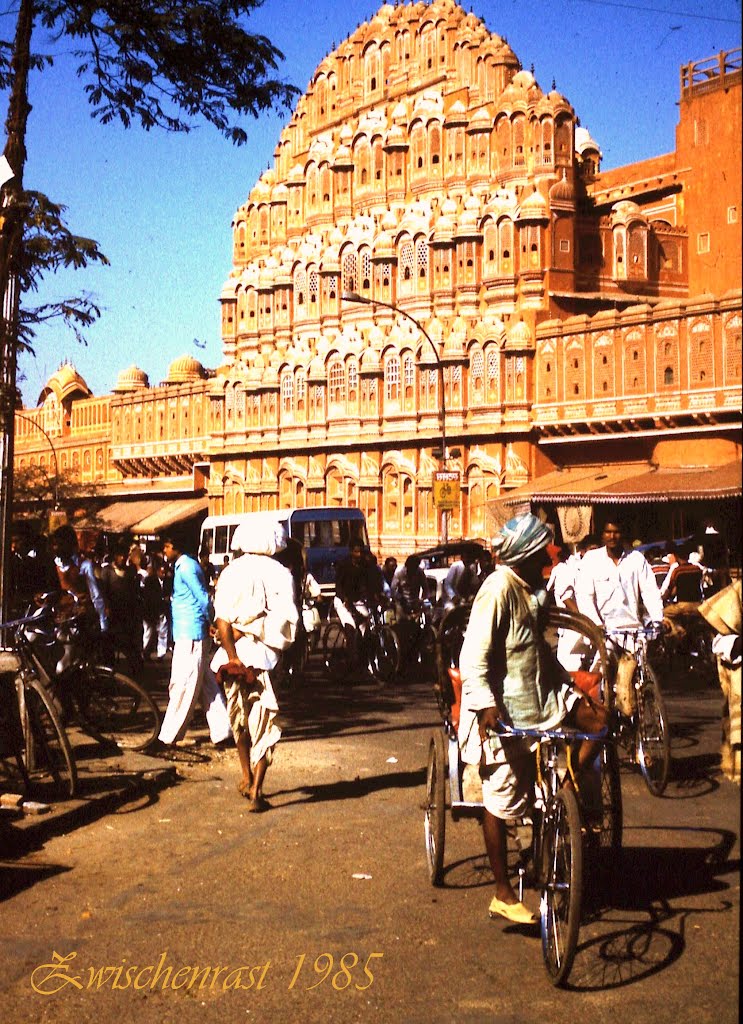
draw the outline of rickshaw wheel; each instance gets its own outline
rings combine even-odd
[[[437,887],[442,884],[444,859],[446,815],[446,799],[447,767],[446,748],[443,733],[439,731],[433,734],[430,743],[426,782],[426,796],[424,825],[425,831],[426,853],[430,882]]]

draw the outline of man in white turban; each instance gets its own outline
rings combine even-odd
[[[475,598],[460,655],[459,665],[462,681],[462,707],[458,731],[463,763],[479,765],[483,786],[483,834],[495,881],[495,894],[489,908],[491,916],[500,915],[515,923],[532,924],[536,916],[518,900],[508,876],[506,853],[506,820],[528,816],[533,801],[535,760],[529,739],[491,737],[500,722],[518,728],[555,728],[565,720],[586,732],[598,732],[606,725],[606,711],[571,688],[542,635],[540,612],[544,589],[543,569],[551,562],[546,547],[552,540],[551,530],[536,517],[528,513],[507,522],[493,544],[500,563],[484,581]],[[596,744],[583,743],[578,753],[578,772],[589,766],[597,754]]]
[[[214,600],[215,623],[221,645],[214,657],[211,667],[225,687],[228,711],[241,769],[239,792],[249,800],[248,810],[258,812],[267,810],[270,805],[263,795],[263,782],[281,731],[275,720],[279,710],[270,674],[277,665],[281,654],[294,640],[299,613],[295,600],[291,572],[272,557],[287,546],[285,527],[267,517],[265,524],[237,527],[232,542],[232,550],[242,553],[223,570],[218,579]]]

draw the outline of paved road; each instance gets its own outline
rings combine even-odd
[[[664,799],[652,799],[630,769],[624,770],[625,844],[610,900],[598,901],[583,927],[569,991],[555,991],[545,978],[538,933],[487,919],[491,882],[475,822],[452,823],[447,830],[445,885],[435,890],[427,881],[420,805],[429,737],[439,720],[427,684],[390,692],[359,685],[334,690],[316,679],[310,690],[285,698],[285,736],[267,780],[273,810],[250,816],[236,791],[235,752],[215,753],[200,745],[177,753],[178,785],[46,843],[0,872],[9,894],[0,904],[3,975],[0,985],[0,1020],[10,1022],[170,1022],[221,1021],[404,1024],[529,1024],[554,1019],[729,1023],[738,1020],[739,848],[739,789],[718,774],[719,700],[715,689],[676,690],[667,698],[674,727],[674,778]],[[51,970],[54,955],[75,957]],[[122,968],[118,974],[94,975],[104,967]]]

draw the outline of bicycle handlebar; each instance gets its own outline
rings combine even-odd
[[[657,639],[663,632],[663,627],[659,624],[652,624],[648,626],[609,627],[604,627],[604,634],[607,638],[620,637],[626,637],[637,638],[642,636],[647,639]]]
[[[520,728],[510,726],[499,720],[497,728],[485,730],[489,738],[511,737],[518,738],[553,739],[562,740],[566,742],[581,740],[599,741],[613,739],[607,726],[597,733],[591,733],[557,727],[553,729],[542,729],[534,727]]]

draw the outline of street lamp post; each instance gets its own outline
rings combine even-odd
[[[49,445],[51,451],[54,467],[54,481],[53,494],[54,502],[53,511],[59,510],[58,489],[59,471],[56,450],[51,438],[45,429],[33,418],[25,414],[15,411],[15,417],[24,420],[32,425],[42,433]]]
[[[342,297],[343,301],[359,303],[363,305],[378,306],[387,308],[411,321],[428,342],[434,355],[438,377],[439,395],[439,417],[441,438],[440,463],[442,467],[446,466],[449,455],[447,446],[444,366],[437,347],[430,335],[419,321],[409,313],[396,305],[384,301],[363,296],[356,292],[343,292]],[[448,541],[448,513],[447,509],[442,509],[441,518],[441,540],[445,545]]]

